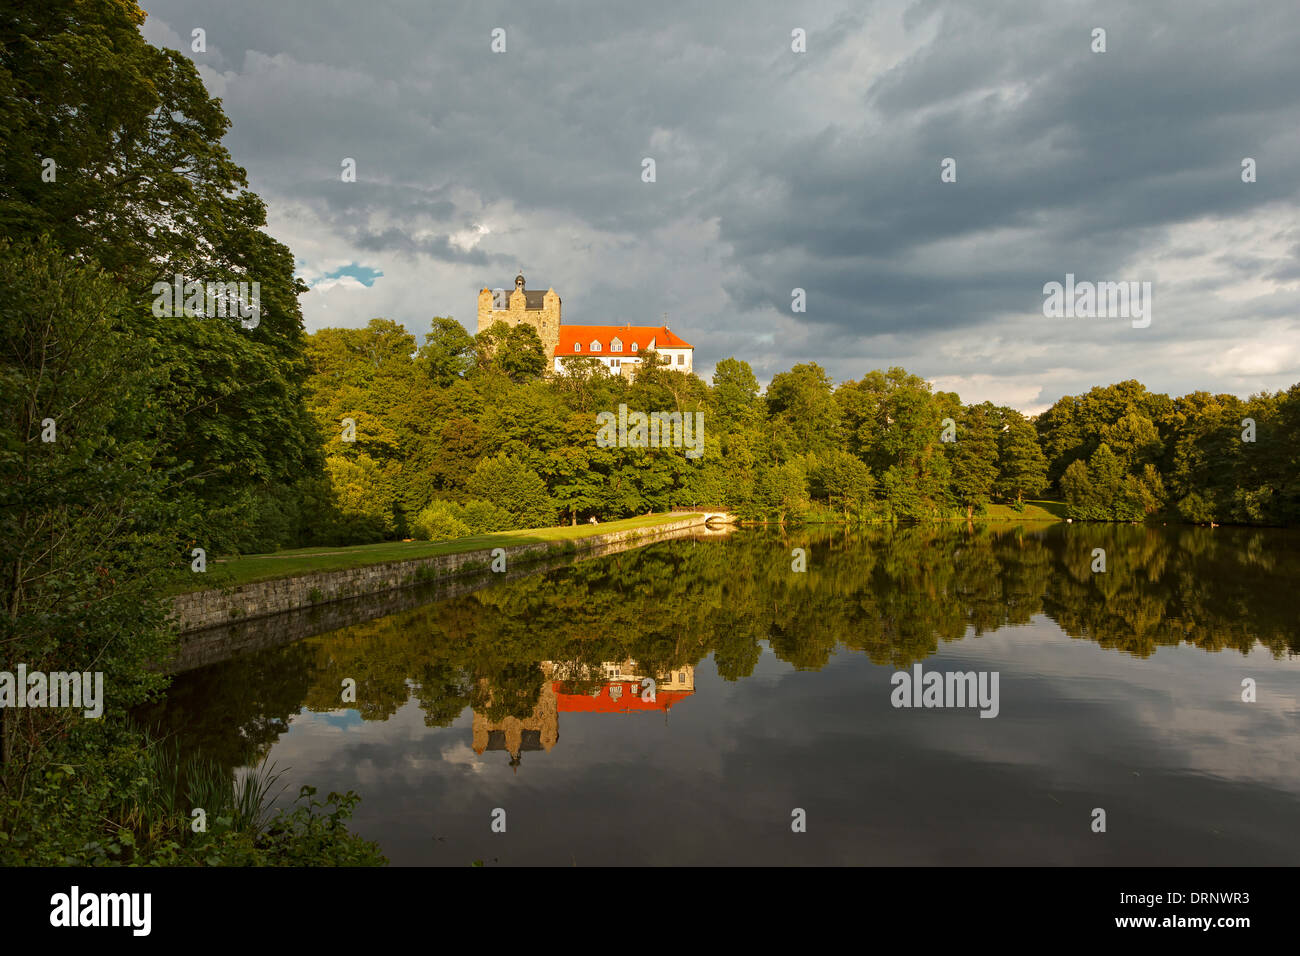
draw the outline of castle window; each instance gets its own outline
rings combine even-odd
[[[593,340],[590,346],[590,351],[595,352],[601,351],[601,345],[598,340]]]

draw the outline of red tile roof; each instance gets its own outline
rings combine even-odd
[[[555,681],[552,685],[556,695],[558,712],[629,713],[639,711],[669,710],[672,705],[694,694],[688,691],[657,691],[655,701],[646,701],[641,698],[642,690],[639,682],[615,681],[609,682],[599,689],[596,695],[567,693],[565,682]],[[616,697],[610,691],[614,688],[618,688]]]
[[[600,356],[609,353],[611,341],[616,337],[622,342],[623,350],[618,355],[637,354],[650,348],[652,339],[657,349],[692,349],[691,345],[664,326],[657,327],[590,325],[571,325],[561,324],[554,354],[558,356],[582,354],[590,354],[590,345],[593,340],[601,342]],[[637,346],[637,352],[631,350],[634,342]],[[581,350],[575,350],[574,345],[581,345]]]

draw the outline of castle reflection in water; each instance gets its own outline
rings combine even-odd
[[[661,712],[666,715],[673,705],[694,694],[694,666],[680,666],[670,672],[653,675],[640,674],[635,660],[604,662],[596,673],[584,668],[573,669],[550,661],[540,663],[546,678],[533,713],[526,718],[508,717],[495,721],[476,710],[473,717],[473,749],[478,755],[488,751],[502,751],[510,755],[510,766],[518,768],[524,752],[551,750],[559,740],[559,714],[563,712],[622,714]],[[654,685],[642,684],[646,676],[653,676]]]

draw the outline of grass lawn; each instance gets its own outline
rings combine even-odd
[[[596,535],[675,522],[694,515],[690,513],[673,513],[637,517],[604,523],[499,532],[437,542],[420,541],[383,543],[334,548],[319,547],[288,550],[268,554],[221,557],[209,560],[207,572],[202,575],[192,573],[166,590],[168,594],[227,587],[321,571],[341,570],[364,565],[429,557],[491,548],[580,539]]]
[[[1018,513],[1009,505],[999,504],[990,504],[984,516],[976,516],[975,521],[1064,521],[1066,506],[1064,502],[1059,502],[1040,500],[1035,501],[1025,500],[1024,512]]]

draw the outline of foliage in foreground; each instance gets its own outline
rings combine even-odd
[[[264,766],[233,781],[229,771],[201,756],[182,758],[178,747],[150,741],[144,733],[124,732],[115,746],[82,753],[76,763],[51,764],[33,779],[22,796],[0,795],[0,866],[294,866],[381,865],[386,862],[377,845],[349,832],[346,825],[360,799],[355,793],[330,793],[323,801],[316,799],[316,788],[304,786],[291,807],[272,810],[273,790],[281,775]]]
[[[146,14],[134,2],[17,1],[0,13],[0,440],[0,670],[102,672],[103,717],[90,720],[71,707],[0,708],[0,861],[12,863],[267,863],[370,862],[376,853],[342,829],[356,797],[344,794],[266,819],[262,789],[234,791],[229,779],[196,757],[181,766],[128,724],[131,709],[159,697],[168,682],[156,668],[173,641],[157,593],[166,577],[187,566],[196,546],[213,552],[274,545],[301,534],[296,504],[329,494],[302,392],[307,366],[291,251],[265,233],[265,207],[220,141],[230,123],[186,56],[148,44],[139,31]],[[153,309],[153,284],[178,278],[203,282],[249,280],[260,287],[258,322],[251,326],[199,309]],[[215,809],[207,834],[194,834],[185,815],[199,798]],[[57,159],[49,177],[32,174]]]

